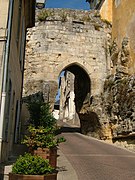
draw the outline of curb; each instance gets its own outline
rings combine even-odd
[[[69,179],[74,180],[78,180],[77,174],[76,173],[74,169],[68,160],[63,153],[59,150],[58,151],[58,156],[59,156],[57,160],[57,164],[58,168],[57,167],[58,171],[57,180],[71,180]]]

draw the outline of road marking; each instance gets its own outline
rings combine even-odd
[[[98,154],[64,154],[67,156],[73,156],[71,157],[75,156],[79,156],[86,157],[88,156],[93,157],[130,157],[135,158],[135,156],[131,155],[112,155]]]

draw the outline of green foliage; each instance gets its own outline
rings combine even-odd
[[[60,144],[59,143],[66,141],[65,140],[63,137],[57,138],[56,135],[58,129],[56,123],[56,119],[55,119],[50,111],[50,105],[41,101],[33,101],[28,104],[28,109],[30,113],[30,121],[31,125],[28,128],[28,136],[26,136],[25,135],[24,140],[22,143],[33,149],[37,149],[38,147],[43,148],[51,148],[56,147]]]
[[[40,121],[39,123],[40,115],[40,110],[42,103],[37,101],[38,102],[31,102],[27,104],[28,109],[30,114],[30,123],[34,124],[36,127],[39,126]]]
[[[83,16],[82,19],[83,21],[90,22],[91,20],[91,16],[90,18],[89,14],[87,14]]]
[[[100,24],[96,23],[92,24],[94,25],[95,30],[100,31],[100,27],[101,29],[102,27]]]
[[[66,12],[62,11],[60,15],[61,19],[62,22],[66,22],[67,20],[67,18],[68,14]]]
[[[38,156],[34,156],[30,154],[26,153],[24,156],[20,156],[17,160],[13,165],[12,169],[12,173],[16,174],[33,175],[41,175],[50,174],[54,172],[54,168],[52,168],[49,164],[48,160],[46,160]]]
[[[111,27],[112,26],[111,22],[107,21],[109,20],[103,19],[102,20],[103,22],[107,24],[107,25]]]
[[[44,9],[45,10],[40,11],[40,12],[37,16],[39,21],[45,21],[47,18],[52,16],[53,15],[51,11],[48,11]]]
[[[39,126],[48,127],[52,127],[56,125],[56,119],[55,119],[50,111],[50,107],[48,103],[46,103],[39,101],[34,101],[36,102],[31,102],[28,104],[28,108],[30,115],[30,123],[36,127],[37,128]]]
[[[99,17],[100,19],[101,16],[99,12],[97,10],[94,15],[94,17]]]
[[[29,127],[28,131],[29,129],[30,134],[29,136],[25,136],[25,138],[23,142],[23,144],[26,144],[27,146],[32,148],[33,149],[37,149],[38,147],[43,148],[50,148],[57,147],[61,142],[65,142],[65,138],[63,137],[59,137],[58,139],[55,135],[55,129],[57,128],[45,128],[42,126],[41,126],[37,128],[33,127],[34,126],[29,126]]]
[[[74,19],[78,18],[77,17],[76,13],[74,11],[73,18]]]
[[[48,127],[52,127],[56,125],[56,119],[55,119],[50,111],[50,108],[49,104],[45,104],[45,102],[41,107],[40,116],[40,120],[39,118],[40,122],[40,126]]]

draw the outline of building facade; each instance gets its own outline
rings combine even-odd
[[[95,10],[99,10],[100,12],[101,18],[110,22],[112,22],[112,4],[113,0],[89,0],[85,1],[90,3],[90,9]]]
[[[26,28],[34,26],[35,18],[35,0],[3,0],[5,1],[0,0],[0,9],[1,7],[0,16],[1,17],[0,24],[0,161],[2,162],[6,160],[12,152],[13,144],[19,142],[20,130],[20,123],[19,116],[20,118],[21,100],[22,91],[23,77],[25,48]]]
[[[61,77],[60,90],[60,97],[61,95],[60,102],[60,119],[70,120],[74,121],[76,112],[75,109],[75,101],[74,84],[74,74],[70,73],[72,72],[66,71],[63,77]]]
[[[132,0],[128,1],[129,3],[127,7],[127,0],[98,0],[100,1],[95,0],[91,0],[87,2],[91,3],[90,4],[92,9],[96,9],[100,11],[101,18],[110,22],[111,24],[112,22],[112,41],[116,41],[115,42],[117,45],[117,50],[115,51],[120,51],[124,48],[122,48],[123,44],[127,43],[129,54],[129,62],[126,63],[126,65],[128,69],[128,73],[130,74],[134,74],[135,68],[135,38],[134,34],[135,24],[135,1]],[[119,53],[117,52],[115,52],[115,55]],[[114,72],[112,73],[115,73],[115,69]]]
[[[135,126],[135,120],[134,122],[135,116],[135,38],[134,34],[135,28],[135,0],[113,0],[112,3],[112,41],[110,45],[111,69],[112,69],[110,78],[106,80],[105,85],[106,87],[104,93],[105,100],[103,104],[105,104],[105,109],[107,106],[107,116],[112,120],[111,127],[113,142],[129,149],[135,151],[135,142],[134,138]],[[112,85],[107,85],[108,82]],[[128,114],[130,111],[130,115]]]
[[[128,63],[128,73],[130,74],[134,74],[135,72],[135,37],[134,33],[135,29],[135,1],[133,0],[128,0],[130,1],[124,0],[114,0],[113,3],[113,14],[112,29],[112,33],[113,41],[115,40],[118,47],[118,51],[120,51],[122,47],[122,43],[125,38],[127,38],[128,44],[127,44],[129,52],[130,59]],[[128,2],[128,6],[127,4]]]
[[[50,87],[50,104],[54,102],[57,91],[57,79],[62,71],[69,71],[75,75],[75,82],[74,87],[76,112],[78,112],[81,124],[82,133],[106,140],[115,140],[120,137],[129,138],[134,136],[135,128],[135,94],[134,57],[134,1],[130,1],[132,7],[129,6],[127,11],[126,0],[104,0],[100,7],[100,15],[105,6],[109,11],[110,13],[111,20],[104,16],[101,20],[98,11],[79,11],[54,9],[50,11],[51,16],[44,19],[39,19],[44,22],[37,22],[37,26],[31,29],[28,34],[28,43],[26,57],[27,61],[25,75],[24,95],[27,97],[31,94],[44,91],[44,84],[47,80]],[[69,106],[62,106],[69,101],[68,100],[69,86],[65,83],[67,78],[63,77],[61,91],[67,96],[61,97],[62,107],[63,108],[59,110],[64,112],[61,117],[61,112],[60,113],[60,119],[68,117],[68,111]],[[124,21],[123,16],[127,16]],[[112,22],[112,26],[108,21]],[[66,85],[67,90],[64,89]]]

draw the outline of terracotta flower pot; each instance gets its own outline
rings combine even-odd
[[[37,148],[37,150],[33,150],[33,153],[31,154],[41,156],[42,158],[50,160],[49,161],[49,163],[52,167],[56,168],[57,162],[57,148],[50,148],[52,149],[46,148],[41,149],[43,148]]]
[[[57,180],[57,173],[44,175],[21,175],[17,174],[9,173],[9,180]]]

